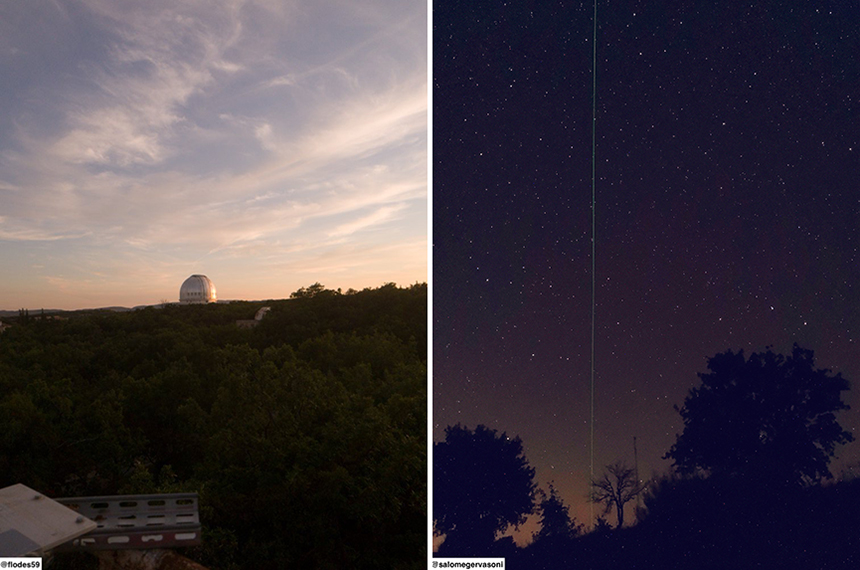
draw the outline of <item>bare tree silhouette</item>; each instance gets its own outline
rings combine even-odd
[[[624,505],[633,500],[644,490],[645,486],[637,480],[635,470],[620,460],[606,467],[602,477],[591,482],[590,501],[604,505],[604,515],[609,513],[614,506],[617,516],[617,528],[622,528],[624,520]]]

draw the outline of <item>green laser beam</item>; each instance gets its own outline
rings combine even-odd
[[[596,107],[597,85],[597,0],[594,0],[593,29],[592,104],[592,252],[591,256],[592,266],[591,346],[590,402],[590,470],[591,482],[594,478],[594,388],[595,366],[595,323],[596,301],[596,261],[595,257],[596,251],[596,132],[597,114]],[[594,503],[591,501],[591,521],[594,525]]]

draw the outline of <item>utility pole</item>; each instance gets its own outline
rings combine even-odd
[[[637,486],[641,486],[641,481],[639,477],[638,468],[638,460],[637,441],[637,437],[635,436],[633,437],[634,457],[634,472]],[[641,493],[637,493],[637,513],[641,506]]]

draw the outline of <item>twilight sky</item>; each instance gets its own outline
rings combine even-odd
[[[0,4],[0,268],[0,309],[129,306],[177,299],[180,284],[192,273],[207,273],[224,299],[284,298],[300,287],[319,281],[330,288],[362,288],[394,281],[403,286],[427,280],[427,4],[421,0],[318,1],[245,0],[197,1],[40,0]]]
[[[816,365],[840,372],[858,388],[843,395],[854,409],[839,416],[846,429],[860,429],[860,233],[860,4],[853,2],[673,2],[599,2],[597,86],[595,473],[618,458],[634,464],[633,438],[637,437],[640,474],[666,473],[670,462],[661,459],[683,427],[675,410],[706,369],[707,358],[727,349],[789,353],[794,342],[816,351]],[[588,523],[591,285],[591,234],[592,2],[481,2],[437,2],[434,7],[434,198],[433,202],[434,326],[434,440],[442,440],[447,424],[484,425],[521,437],[541,487],[553,481],[579,521]],[[841,448],[833,472],[860,459],[860,442]]]

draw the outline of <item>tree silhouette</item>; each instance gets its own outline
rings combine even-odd
[[[612,531],[612,527],[610,523],[602,516],[598,516],[592,531],[593,534],[607,535],[608,533]]]
[[[841,401],[841,392],[849,389],[849,383],[837,373],[834,377],[828,369],[814,369],[814,352],[795,345],[789,357],[774,353],[768,348],[766,353],[754,353],[746,360],[742,351],[735,353],[729,350],[708,360],[709,373],[699,373],[702,385],[691,390],[679,412],[684,422],[684,430],[664,458],[672,459],[674,467],[682,474],[696,473],[756,479],[774,484],[802,484],[832,477],[828,465],[836,446],[853,440],[852,434],[842,429],[835,417],[835,412],[849,407]]]
[[[591,486],[590,501],[604,504],[604,515],[609,513],[614,506],[617,516],[617,528],[622,528],[624,520],[624,505],[634,499],[644,490],[644,486],[637,480],[635,471],[619,460],[612,464],[607,466],[601,478],[592,481]]]
[[[535,494],[534,473],[523,454],[522,442],[519,437],[511,438],[479,424],[473,432],[458,424],[446,428],[446,440],[434,444],[433,485],[434,532],[448,535],[440,551],[448,555],[477,555],[488,552],[498,532],[502,532],[510,525],[518,526],[533,509]]]
[[[318,282],[315,283],[307,287],[302,287],[296,291],[290,294],[290,298],[294,299],[297,298],[310,298],[324,292],[335,293],[334,291],[326,290],[324,286]]]
[[[533,534],[534,541],[552,538],[570,539],[580,534],[582,529],[581,525],[577,525],[575,519],[571,518],[568,507],[563,501],[552,483],[549,483],[549,495],[541,489],[537,493],[538,498],[537,511],[540,515],[541,529]]]

